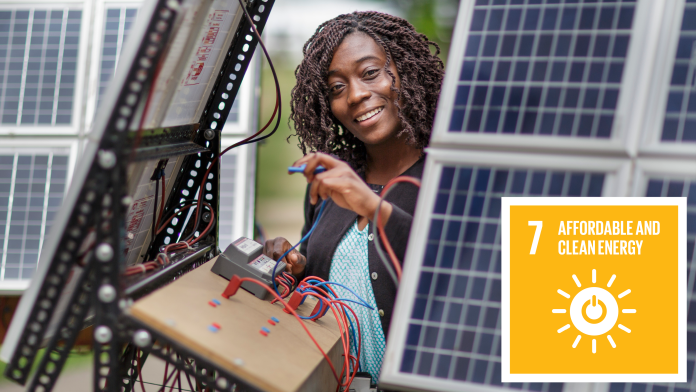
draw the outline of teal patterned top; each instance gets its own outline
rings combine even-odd
[[[378,311],[370,277],[368,258],[368,224],[362,232],[358,228],[357,219],[340,242],[333,256],[329,277],[330,281],[340,283],[348,287],[372,306],[374,310],[354,303],[348,303],[357,315],[360,322],[362,343],[361,348],[360,367],[362,371],[371,373],[373,383],[377,383],[381,367],[386,344],[385,336]],[[351,293],[339,286],[332,286],[340,298],[357,300]],[[351,341],[351,354],[356,355],[356,342]],[[357,333],[357,326],[353,320],[354,325]]]

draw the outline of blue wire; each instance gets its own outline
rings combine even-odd
[[[351,319],[350,315],[346,315],[347,318],[349,322],[350,326],[351,335],[353,340],[353,345],[351,345],[355,348],[356,356],[357,354],[357,347],[358,341],[356,337],[355,327],[354,326]],[[362,371],[360,363],[358,358],[357,362],[358,372]]]
[[[302,243],[307,240],[312,233],[316,227],[322,215],[326,202],[326,200],[324,200],[321,205],[319,212],[315,221],[311,228],[299,242],[287,251],[279,258],[277,263],[274,265],[271,277],[272,277],[273,287],[276,293],[280,296],[275,279],[275,275],[277,266],[282,259],[286,257],[289,253]]]
[[[371,310],[374,310],[374,308],[370,306],[363,303],[361,303],[357,301],[345,298],[336,298],[335,301],[339,301],[350,302],[366,307]]]
[[[328,284],[335,285],[342,287],[347,290],[360,300],[364,306],[369,308],[369,309],[373,310],[375,309],[371,306],[370,306],[368,302],[355,293],[353,290],[346,286],[336,282],[326,281],[313,285],[317,287],[323,286]]]

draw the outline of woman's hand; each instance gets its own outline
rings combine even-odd
[[[311,204],[316,204],[319,197],[325,200],[331,198],[340,207],[351,210],[361,216],[372,219],[379,203],[380,199],[347,163],[322,153],[311,153],[295,162],[293,166],[306,165],[304,172],[307,182],[311,183],[309,194]],[[382,203],[381,219],[385,223],[391,213],[392,207],[389,203]],[[314,171],[318,166],[322,166],[327,170],[316,175]]]
[[[263,254],[275,260],[276,260],[285,253],[289,249],[293,247],[284,237],[275,237],[277,238],[267,240],[264,245]],[[296,276],[300,276],[304,272],[306,265],[306,258],[301,253],[296,250],[292,250],[285,258],[286,267],[286,271],[291,273]]]

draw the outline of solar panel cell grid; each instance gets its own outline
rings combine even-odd
[[[38,257],[44,237],[51,225],[56,212],[61,205],[67,178],[68,155],[38,154],[34,155],[20,154],[2,154],[0,158],[0,241],[2,241],[2,268],[0,272],[0,281],[23,279],[30,279],[37,266]]]
[[[2,86],[0,90],[0,120],[1,124],[24,125],[71,125],[77,68],[77,61],[82,10],[46,10],[32,9],[27,10],[0,11],[0,79]]]
[[[400,368],[401,372],[446,379],[501,386],[500,329],[501,272],[500,227],[501,196],[601,196],[605,174],[583,172],[455,166],[447,166],[442,169],[437,195],[434,204],[416,297],[409,322],[406,345]],[[504,384],[511,388],[549,392],[560,392],[563,384]]]
[[[696,390],[696,385],[694,375],[696,360],[696,308],[694,292],[694,277],[691,272],[696,262],[696,255],[694,251],[696,240],[696,178],[665,178],[661,176],[649,179],[644,194],[649,197],[687,197],[687,290],[688,294],[687,333],[687,382],[675,384],[649,384],[617,383],[611,384],[609,392],[687,392]],[[696,4],[696,0],[692,0]]]
[[[675,61],[669,88],[667,105],[661,138],[662,142],[686,142],[691,143],[696,142],[696,2],[690,1],[685,5]]]
[[[553,1],[518,0],[498,1],[477,0],[475,4],[453,112],[449,123],[449,132],[552,135],[604,138],[610,137],[627,53],[636,1],[624,0],[597,2],[575,0]]]
[[[127,37],[129,30],[137,15],[137,8],[123,8],[110,8],[105,10],[105,20],[101,59],[98,89],[98,105],[102,96],[114,74],[122,47]]]

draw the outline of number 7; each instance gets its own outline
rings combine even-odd
[[[530,252],[531,255],[534,255],[536,252],[543,224],[543,222],[541,221],[528,221],[528,225],[531,226],[536,226],[535,234],[534,237]]]

